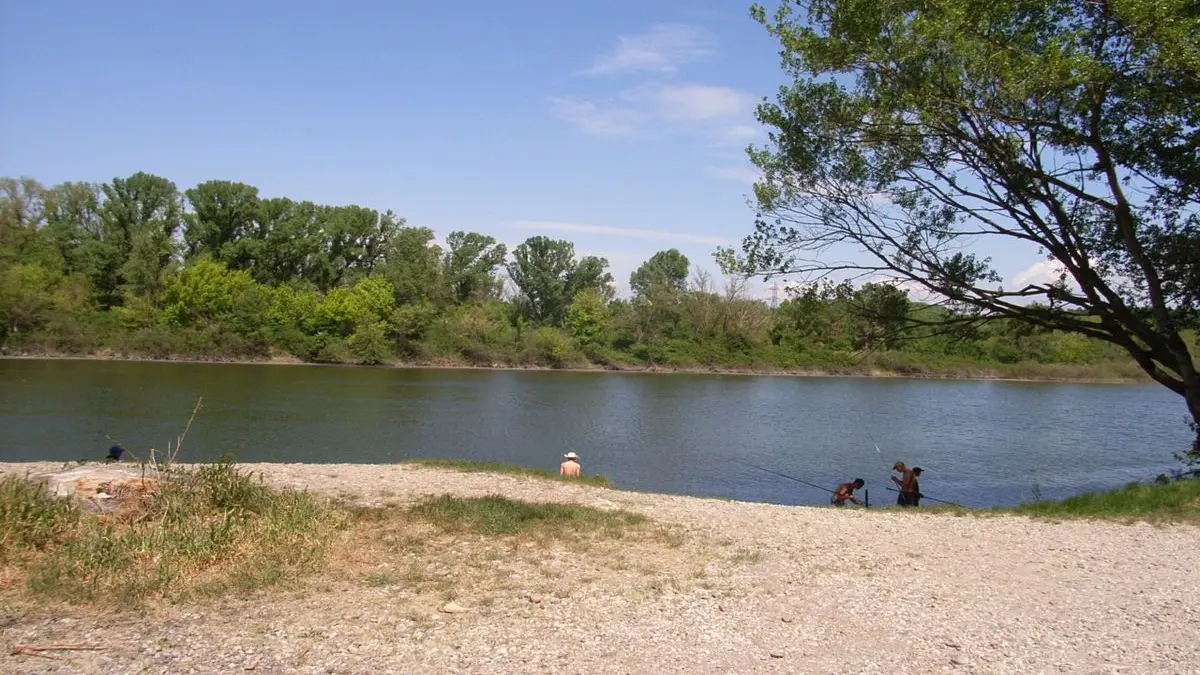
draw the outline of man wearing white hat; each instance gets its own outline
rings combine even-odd
[[[566,477],[579,477],[581,474],[581,466],[578,461],[578,456],[573,450],[564,455],[564,460],[560,465],[560,475]]]

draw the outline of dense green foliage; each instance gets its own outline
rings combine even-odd
[[[746,273],[810,278],[831,273],[896,278],[944,299],[957,323],[998,319],[1075,333],[1109,342],[1127,352],[1148,376],[1185,400],[1192,418],[1200,424],[1200,377],[1189,336],[1200,318],[1200,113],[1200,14],[1195,3],[1181,0],[1033,0],[1026,2],[952,0],[930,3],[847,0],[781,0],[775,13],[755,4],[750,13],[776,41],[788,83],[756,112],[769,133],[769,143],[748,153],[763,175],[756,185],[758,216],[754,232],[744,240],[736,267]],[[1047,274],[1007,288],[988,254],[1003,248],[1044,255]]]
[[[676,249],[657,253],[631,275],[632,298],[616,299],[605,259],[576,256],[572,243],[535,235],[510,252],[490,236],[469,232],[450,232],[443,249],[428,229],[408,226],[396,215],[357,206],[328,206],[260,196],[253,186],[214,180],[181,192],[167,179],[141,173],[103,185],[69,183],[47,188],[30,179],[0,179],[0,344],[8,354],[91,354],[148,358],[257,359],[287,356],[310,362],[377,364],[395,362],[495,366],[716,368],[850,372],[880,370],[907,373],[1082,377],[1130,376],[1138,370],[1112,346],[1080,336],[1003,322],[947,336],[913,326],[909,320],[943,311],[912,302],[903,291],[886,284],[812,286],[792,293],[775,308],[746,294],[736,276],[721,289],[699,271]],[[505,277],[516,286],[505,295]]]

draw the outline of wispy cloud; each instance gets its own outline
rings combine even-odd
[[[757,169],[749,166],[737,165],[730,165],[728,166],[711,166],[705,167],[706,171],[712,176],[717,178],[750,184],[754,184],[761,176],[761,172]]]
[[[738,147],[743,148],[752,141],[759,137],[761,129],[758,127],[746,124],[734,124],[734,125],[722,128],[713,141],[714,147]]]
[[[636,228],[630,228],[552,221],[526,221],[514,222],[515,227],[528,230],[568,232],[594,234],[620,238],[656,241],[678,241],[717,246],[730,244],[730,239],[713,235],[701,235],[672,231]]]
[[[677,71],[680,65],[705,59],[713,53],[715,41],[709,32],[699,27],[686,24],[656,24],[644,33],[619,36],[616,44],[611,50],[600,56],[590,68],[576,73],[578,75],[597,76],[644,72],[669,73]]]
[[[753,101],[749,94],[732,88],[694,84],[678,85],[647,84],[622,90],[615,98],[584,98],[572,96],[547,96],[554,115],[572,124],[585,133],[603,136],[629,136],[639,132],[668,129],[703,135],[717,145],[745,142],[757,133],[757,129],[736,120],[748,117]]]
[[[568,96],[549,96],[547,99],[554,115],[574,125],[585,133],[601,136],[629,136],[635,133],[644,116],[636,110],[601,102],[596,102]]]
[[[660,116],[664,119],[678,121],[703,121],[729,118],[747,114],[753,105],[753,97],[746,93],[728,87],[697,85],[683,85],[681,86],[665,86],[657,89],[655,94]]]

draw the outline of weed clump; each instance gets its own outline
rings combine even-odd
[[[29,550],[42,551],[53,543],[63,541],[75,528],[82,510],[73,501],[52,496],[44,484],[33,482],[17,475],[8,475],[0,478],[0,563]]]
[[[195,594],[214,595],[233,588],[245,590],[276,583],[321,565],[330,533],[341,524],[337,514],[307,492],[271,488],[226,461],[189,470],[174,469],[126,494],[120,507],[110,514],[88,516],[69,499],[50,497],[45,488],[11,476],[0,483],[0,509],[5,527],[0,556],[25,570],[29,589],[35,594],[71,601],[115,600],[130,604],[154,597],[177,599]]]

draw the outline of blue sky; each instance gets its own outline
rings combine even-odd
[[[263,195],[392,209],[413,224],[431,227],[441,236],[455,229],[481,231],[513,246],[530,235],[545,234],[574,241],[578,253],[606,256],[623,293],[631,271],[657,250],[677,247],[701,267],[716,272],[710,256],[716,245],[735,244],[754,227],[747,200],[753,175],[743,149],[765,137],[753,114],[754,104],[783,84],[775,43],[748,15],[748,0],[675,1],[382,2],[71,2],[41,0],[0,6],[0,175],[29,175],[49,185],[67,180],[105,181],[141,170],[163,175],[185,189],[207,179],[229,179],[256,185]],[[1008,280],[1038,261],[1027,253],[991,251]]]

